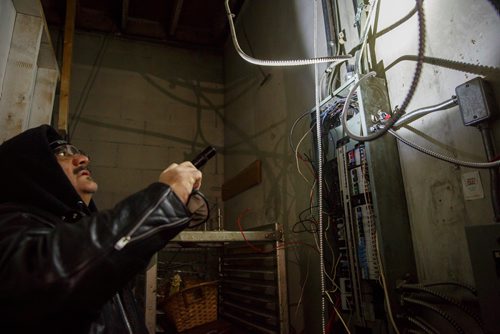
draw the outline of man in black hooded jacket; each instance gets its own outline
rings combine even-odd
[[[127,285],[135,275],[145,269],[152,255],[164,247],[168,241],[187,226],[192,215],[186,207],[189,194],[201,185],[201,173],[189,162],[169,166],[160,176],[159,181],[121,201],[112,210],[98,212],[91,198],[97,187],[88,169],[89,159],[83,152],[63,141],[53,128],[45,125],[26,131],[0,145],[0,333],[147,333],[143,317],[137,312],[133,297]]]

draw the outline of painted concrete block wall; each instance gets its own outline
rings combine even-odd
[[[234,175],[255,159],[263,159],[263,183],[225,203],[226,224],[233,225],[240,212],[249,207],[253,211],[242,219],[244,228],[276,221],[285,224],[288,240],[312,241],[303,236],[295,236],[288,232],[301,210],[307,208],[310,188],[296,170],[292,152],[287,143],[288,132],[295,118],[315,105],[313,68],[261,68],[245,63],[235,53],[230,42],[226,46],[226,179]],[[485,197],[469,201],[464,199],[460,176],[470,170],[432,159],[399,144],[401,162],[420,280],[453,280],[473,282],[464,229],[465,225],[490,223],[492,219],[488,172],[480,171]],[[427,27],[426,57],[421,81],[408,110],[435,104],[450,98],[455,92],[455,87],[477,76],[485,77],[494,87],[498,101],[500,96],[500,46],[499,39],[500,17],[488,0],[445,0],[440,2],[424,1]],[[236,22],[242,48],[255,57],[265,59],[294,58],[312,55],[313,24],[311,11],[314,1],[255,1],[246,3]],[[370,63],[378,65],[380,78],[386,76],[391,107],[401,104],[409,88],[414,69],[417,50],[417,20],[413,0],[385,0],[379,2],[374,25],[377,40],[368,44]],[[479,133],[476,129],[464,127],[457,107],[446,111],[420,119],[404,129],[400,130],[401,134],[423,145],[464,160],[486,161]],[[304,328],[306,333],[320,333],[317,255],[299,247],[288,250],[289,297],[292,326],[299,331]],[[356,8],[351,0],[338,0],[341,21],[346,33],[346,50],[352,50],[360,41],[354,24]],[[295,143],[308,129],[303,124],[295,130]],[[497,150],[500,136],[498,121],[494,126]],[[296,312],[299,298],[305,307]],[[311,180],[311,175],[303,164],[303,172]],[[302,300],[300,292],[305,281],[305,288]],[[307,139],[303,145],[312,145]],[[270,79],[263,80],[270,73]]]
[[[224,124],[222,55],[196,52],[143,42],[126,41],[113,36],[85,33],[77,33],[75,37],[71,83],[70,115],[69,132],[72,141],[91,155],[93,174],[99,185],[99,190],[95,197],[98,207],[102,209],[109,208],[125,197],[157,180],[159,175],[169,164],[189,160],[208,145],[214,146],[221,152],[203,169],[205,175],[202,190],[213,205],[220,200],[220,189],[223,179],[223,156]]]

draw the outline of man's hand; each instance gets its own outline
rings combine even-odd
[[[181,200],[186,205],[189,196],[193,189],[199,189],[201,185],[202,173],[197,169],[194,166],[191,162],[186,161],[179,164],[173,163],[160,174],[159,181],[170,186],[172,190]]]

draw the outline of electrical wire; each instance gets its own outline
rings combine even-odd
[[[460,287],[469,291],[474,295],[477,296],[477,291],[473,286],[466,283],[460,282],[447,281],[443,282],[436,282],[422,283],[421,285],[426,287],[439,286],[444,286],[448,285]],[[408,284],[406,285],[410,285],[412,284]]]
[[[425,42],[425,21],[422,3],[423,3],[423,0],[416,0],[419,26],[419,34],[418,49],[417,62],[410,88],[400,108],[396,108],[393,115],[385,125],[385,126],[372,134],[363,136],[355,134],[348,129],[347,124],[346,106],[344,106],[342,121],[343,128],[347,135],[351,138],[361,142],[374,140],[384,135],[397,121],[405,111],[414,95],[421,75],[424,60]],[[377,73],[373,71],[366,74],[362,77],[359,80],[351,89],[346,100],[345,105],[349,105],[353,92],[359,85],[361,81],[369,77],[374,77]]]
[[[383,264],[381,258],[380,250],[379,247],[378,236],[379,235],[375,234],[376,241],[375,246],[376,244],[377,261],[378,259],[380,277],[382,281],[382,286],[384,293],[385,301],[389,318],[390,321],[396,334],[400,334],[399,330],[395,322],[388,293],[388,290],[385,277]]]
[[[407,285],[404,284],[400,286],[403,290],[415,291],[418,292],[422,292],[439,298],[455,306],[468,315],[479,325],[483,332],[485,332],[484,325],[480,317],[467,307],[458,301],[451,297],[423,286]]]
[[[500,167],[500,160],[489,162],[475,162],[465,161],[457,159],[432,151],[417,144],[401,136],[391,129],[388,129],[389,133],[395,137],[400,141],[405,144],[423,153],[440,160],[461,166],[471,168],[485,169],[490,168],[496,168]]]
[[[456,331],[461,334],[465,334],[465,333],[461,326],[447,313],[435,306],[429,303],[414,298],[403,296],[402,299],[404,301],[411,304],[418,305],[433,311],[438,314],[449,323],[453,326]]]
[[[317,180],[318,190],[317,195],[319,220],[318,221],[319,243],[320,278],[320,290],[322,295],[321,300],[321,325],[322,333],[325,333],[326,323],[326,307],[324,295],[325,293],[325,279],[324,275],[325,271],[324,259],[323,236],[323,198],[322,194],[323,188],[323,169],[322,136],[320,116],[319,82],[318,77],[319,72],[318,63],[316,63],[314,67],[315,97],[316,122],[317,148],[318,165],[317,172]],[[318,36],[317,22],[318,0],[314,0],[313,17],[313,48],[315,59],[317,56],[317,40]]]
[[[371,24],[371,22],[375,8],[377,5],[378,0],[374,0],[372,4],[366,19],[362,37],[361,38],[361,46],[355,60],[355,69],[356,73],[361,74],[361,61],[364,50],[367,40],[369,28]]]
[[[310,65],[314,64],[336,62],[341,61],[341,62],[352,58],[352,55],[348,55],[325,57],[315,57],[311,59],[280,60],[262,60],[254,58],[246,54],[241,48],[238,42],[235,29],[234,20],[235,15],[231,13],[229,4],[229,0],[225,0],[225,5],[226,11],[228,18],[230,30],[231,35],[233,44],[238,54],[246,61],[255,65],[264,66],[295,66]]]
[[[302,302],[303,295],[305,290],[305,286],[307,282],[309,276],[310,258],[308,254],[307,257],[307,267],[306,276],[304,280],[304,282],[301,288],[301,291],[299,299],[297,305],[295,313],[295,318],[297,317],[298,311]]]
[[[296,148],[295,153],[296,165],[298,173],[300,174],[307,183],[311,185],[311,183],[305,176],[301,171],[299,161],[299,153],[298,149],[302,142],[311,131],[313,129],[314,125],[303,135],[303,136],[299,141]]]
[[[296,245],[303,245],[308,247],[319,253],[318,249],[316,249],[313,245],[303,242],[299,241],[283,242],[283,246],[278,247],[274,247],[268,251],[266,251],[256,246],[247,239],[242,226],[241,221],[244,215],[251,211],[251,210],[247,208],[242,212],[238,215],[236,222],[244,240],[248,247],[259,253],[263,253],[265,254],[270,253],[276,250],[283,249]]]
[[[406,114],[402,115],[399,119],[394,125],[394,127],[399,127],[405,123],[411,122],[417,118],[428,114],[436,111],[445,110],[458,105],[457,97],[453,96],[453,97],[447,100],[435,105],[422,108],[416,110]]]
[[[334,306],[332,306],[335,312],[341,321],[347,333],[347,334],[351,334],[351,333],[347,325],[347,324],[337,309],[334,302],[333,301],[331,297],[327,291],[325,291],[325,293],[329,300],[332,304]]]
[[[407,316],[406,319],[411,323],[415,325],[421,329],[424,330],[425,333],[430,334],[439,334],[439,331],[438,331],[432,326],[426,322],[426,321],[415,316],[416,317],[411,316]]]

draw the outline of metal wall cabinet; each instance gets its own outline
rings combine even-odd
[[[282,235],[282,228],[279,224],[265,231],[244,231],[245,239],[240,231],[185,231],[176,236],[162,252],[178,252],[179,250],[189,252],[198,252],[201,258],[206,260],[208,251],[218,257],[217,264],[213,263],[207,270],[215,272],[219,280],[219,303],[218,308],[219,318],[234,324],[240,330],[255,333],[274,333],[285,334],[289,332],[285,256]],[[151,334],[156,332],[157,312],[158,272],[166,272],[158,260],[158,256],[154,257],[146,274],[146,286],[145,297],[146,323]],[[252,242],[252,248],[245,242]]]
[[[386,312],[384,289],[380,282],[381,275],[384,274],[390,303],[395,314],[399,309],[399,301],[397,297],[396,288],[399,282],[408,277],[416,278],[416,271],[409,220],[408,216],[396,142],[393,137],[386,136],[370,142],[358,142],[345,135],[339,120],[333,117],[330,124],[323,125],[327,136],[323,142],[327,146],[325,150],[325,180],[330,190],[326,205],[335,228],[326,237],[331,240],[335,250],[335,257],[331,263],[336,263],[334,275],[336,285],[333,289],[340,301],[340,307],[346,316],[350,317],[352,330],[369,329],[371,333],[387,332]],[[367,134],[371,124],[371,117],[381,111],[390,111],[389,107],[384,79],[374,78],[362,82],[356,93],[356,99],[347,124],[352,132]],[[320,112],[332,111],[332,116],[347,95],[348,82],[322,102]]]

